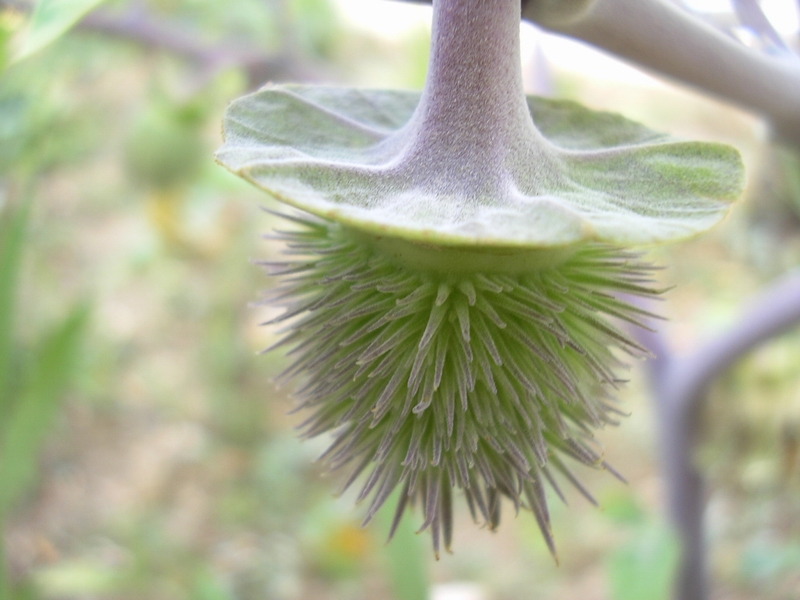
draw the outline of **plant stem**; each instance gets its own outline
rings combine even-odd
[[[436,128],[441,135],[453,136],[444,126],[456,120],[469,118],[470,128],[456,127],[457,132],[477,129],[487,141],[493,142],[492,129],[504,124],[530,120],[524,96],[520,65],[519,22],[520,0],[437,0],[434,4],[431,56],[427,81],[421,100],[426,123]]]
[[[6,554],[5,549],[6,540],[5,539],[5,528],[4,519],[5,515],[0,514],[0,600],[12,600],[11,584],[10,580]]]
[[[526,172],[543,182],[556,168],[548,160],[548,145],[532,121],[525,97],[521,75],[519,34],[520,0],[437,0],[434,4],[431,55],[427,80],[418,107],[407,125],[397,133],[395,143],[403,147],[398,171],[407,173],[414,181],[442,194],[458,194],[468,203],[469,197],[500,198],[507,196],[511,172]]]
[[[562,0],[556,3],[526,0],[521,17],[553,32],[581,40],[643,67],[759,114],[768,121],[776,138],[797,147],[800,141],[800,61],[775,58],[745,46],[666,0]]]
[[[635,332],[639,341],[659,357],[649,363],[650,374],[658,417],[661,451],[667,490],[667,500],[672,520],[681,538],[683,550],[676,586],[676,600],[703,600],[709,597],[704,522],[706,492],[702,475],[694,464],[695,430],[710,384],[750,350],[800,324],[800,272],[795,272],[775,283],[757,299],[733,327],[687,355],[678,357],[672,356],[661,335],[641,330]]]
[[[681,556],[676,578],[674,591],[676,600],[706,600],[709,592],[704,514],[706,502],[706,492],[704,480],[694,463],[694,453],[696,442],[696,423],[686,412],[682,397],[671,388],[667,381],[662,381],[654,389],[656,411],[659,424],[659,438],[668,509],[673,523],[681,541]],[[666,371],[669,375],[675,376],[674,362]]]
[[[800,145],[800,61],[776,58],[745,46],[666,0],[597,0],[591,8],[569,22],[549,21],[543,9],[537,12],[537,23],[553,31],[577,38],[650,69],[767,117],[777,138]],[[527,18],[533,15],[540,2],[529,1],[523,15]]]

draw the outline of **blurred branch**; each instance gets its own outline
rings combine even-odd
[[[259,48],[231,42],[211,43],[181,25],[162,18],[153,17],[143,6],[135,4],[124,13],[104,10],[96,10],[86,16],[77,26],[79,30],[107,35],[143,46],[175,54],[197,65],[208,79],[221,70],[232,67],[240,67],[246,71],[250,87],[257,87],[266,81],[302,77],[301,64],[287,53],[269,54]],[[26,12],[33,10],[31,4],[10,0],[0,0],[0,7]]]
[[[757,113],[767,119],[776,137],[795,146],[800,145],[800,61],[771,57],[745,46],[666,0],[562,0],[555,2],[544,0],[523,0],[522,17],[551,31],[581,40],[646,68]]]
[[[686,356],[656,359],[655,370],[658,375],[657,387],[669,392],[670,401],[676,408],[690,417],[695,418],[707,386],[752,349],[795,326],[800,325],[800,272],[794,272],[786,276],[763,292],[751,306],[731,328]],[[659,365],[659,361],[668,363]]]
[[[786,43],[767,18],[757,0],[732,0],[733,7],[742,25],[746,27],[773,46],[776,49],[788,55],[791,55],[791,51]]]
[[[800,272],[794,272],[773,285],[760,295],[733,327],[687,355],[679,357],[671,355],[663,336],[645,331],[638,332],[636,337],[658,357],[650,363],[651,380],[655,395],[669,508],[683,543],[683,555],[675,597],[681,600],[703,600],[708,597],[704,527],[705,493],[703,478],[693,463],[696,427],[709,385],[750,350],[800,324]]]
[[[800,61],[777,59],[743,45],[679,8],[663,0],[596,0],[590,9],[571,21],[551,21],[545,13],[538,23],[553,31],[580,39],[647,68],[758,113],[768,120],[776,137],[800,145]],[[537,6],[538,0],[528,0],[522,15],[532,12],[529,8]]]

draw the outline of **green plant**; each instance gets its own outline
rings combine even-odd
[[[85,304],[76,306],[62,322],[54,325],[32,351],[26,352],[14,337],[16,295],[31,201],[27,197],[20,207],[6,211],[5,222],[0,223],[0,322],[0,483],[0,539],[7,517],[37,480],[38,454],[57,413],[65,391],[70,384],[79,354],[80,342],[88,321],[89,311]],[[14,589],[7,573],[4,546],[0,544],[0,600],[12,600]]]
[[[13,62],[21,61],[40,51],[64,34],[89,12],[105,0],[41,0],[37,3],[25,36],[12,58]]]
[[[362,472],[369,472],[358,498],[372,496],[367,522],[397,486],[402,488],[395,519],[395,527],[408,503],[420,502],[438,554],[441,536],[448,548],[452,537],[452,487],[462,488],[476,519],[497,526],[502,495],[533,511],[551,550],[555,553],[544,495],[545,481],[559,490],[552,471],[559,472],[591,499],[563,461],[565,455],[592,467],[610,468],[591,444],[592,430],[614,421],[617,349],[639,358],[647,351],[607,320],[609,316],[638,324],[645,313],[625,296],[656,296],[647,266],[623,247],[669,241],[699,233],[718,221],[744,186],[741,159],[730,146],[677,141],[611,114],[595,113],[573,104],[524,97],[520,76],[518,36],[519,2],[443,0],[434,5],[433,44],[428,78],[422,95],[401,92],[302,87],[269,87],[234,103],[228,111],[219,162],[278,199],[317,216],[287,216],[299,226],[278,234],[295,258],[269,266],[286,280],[274,296],[288,308],[277,321],[289,320],[285,339],[295,360],[285,375],[303,375],[299,405],[315,411],[305,424],[306,436],[335,431],[336,439],[324,456],[331,468],[349,467],[348,487]]]
[[[15,572],[15,597],[21,600],[26,583],[35,583],[42,595],[131,594],[150,597],[170,589],[180,594],[291,597],[285,583],[316,587],[314,553],[298,547],[298,528],[320,483],[304,453],[289,449],[293,459],[257,487],[239,472],[261,438],[286,422],[272,415],[284,405],[281,392],[273,392],[268,407],[261,400],[268,386],[250,360],[248,318],[243,313],[248,279],[237,270],[248,242],[238,189],[225,173],[188,173],[185,198],[154,197],[164,223],[186,226],[161,233],[198,233],[194,226],[209,221],[222,227],[176,240],[213,242],[163,255],[150,239],[123,252],[133,233],[152,234],[134,194],[108,173],[125,133],[144,78],[170,80],[170,89],[212,85],[224,97],[216,79],[221,69],[237,88],[270,81],[348,78],[376,65],[377,45],[366,45],[358,33],[341,36],[319,1],[245,0],[229,3],[192,0],[117,3],[78,19],[89,2],[64,0],[11,0],[0,3],[0,45],[14,46],[26,15],[56,6],[63,10],[60,28],[77,25],[67,39],[4,72],[0,103],[0,204],[21,177],[34,171],[39,200],[34,234],[27,243],[24,316],[11,348],[15,407],[21,400],[16,389],[35,371],[39,343],[25,333],[33,327],[46,334],[41,309],[61,311],[60,300],[78,286],[100,284],[100,324],[93,340],[103,364],[85,375],[69,416],[48,454],[46,493],[24,497],[37,508],[15,513],[7,541]],[[655,597],[673,587],[677,598],[696,600],[707,597],[704,555],[714,554],[712,573],[726,593],[769,595],[782,582],[785,596],[797,587],[791,484],[779,469],[797,465],[797,437],[771,401],[776,385],[758,389],[753,373],[741,374],[759,418],[748,418],[745,431],[731,423],[737,398],[725,393],[722,419],[697,420],[709,383],[741,354],[800,320],[800,275],[781,282],[707,344],[687,348],[688,336],[699,340],[709,324],[693,310],[714,311],[714,327],[723,326],[741,294],[797,263],[797,227],[787,209],[775,211],[761,201],[758,186],[750,186],[749,206],[781,227],[756,227],[737,219],[708,238],[658,253],[677,265],[664,278],[689,283],[670,297],[665,312],[676,317],[661,335],[632,327],[636,341],[659,357],[648,362],[664,469],[658,478],[647,477],[649,443],[640,437],[640,397],[619,407],[639,414],[614,437],[627,451],[613,464],[635,477],[631,490],[656,479],[664,482],[665,503],[681,543],[675,548],[664,533],[635,528],[630,545],[614,550],[620,527],[606,537],[593,527],[604,517],[555,507],[553,519],[566,561],[558,571],[559,587],[582,585],[574,567],[615,555],[607,564],[609,594]],[[776,58],[790,50],[759,12],[759,0],[737,0],[726,15],[691,14],[700,3],[677,0],[522,0],[522,16],[546,28],[579,39],[764,116],[772,133],[788,141],[800,139],[800,62]],[[55,495],[63,476],[80,471],[84,452],[119,461],[141,440],[134,417],[144,411],[157,431],[182,420],[219,449],[168,475],[169,485],[133,515],[110,502],[70,532],[68,543],[36,516],[51,509],[68,521],[77,509]],[[437,570],[497,587],[488,577],[522,578],[547,596],[549,565],[540,564],[542,543],[519,571],[510,569],[519,554],[486,552],[509,537],[470,546]],[[697,462],[695,431],[711,431],[741,448],[753,432],[770,437],[770,451],[757,457],[760,486],[743,493],[742,481]],[[428,597],[420,535],[415,537],[407,516],[386,549],[399,597]],[[708,108],[701,135],[738,141],[751,157],[766,144],[737,118]],[[222,527],[194,527],[191,518],[204,512],[182,506],[186,498],[220,499],[220,514],[207,520]],[[27,560],[17,544],[20,535],[53,543],[49,566]],[[686,128],[701,103],[682,98],[669,107],[671,127]],[[703,546],[703,510],[708,499],[735,510],[716,511],[711,542]],[[219,551],[238,545],[240,532],[256,542],[245,554],[221,561]],[[190,549],[197,537],[176,542],[170,514],[206,541]],[[404,68],[416,51],[395,45],[389,63]],[[586,87],[579,94],[589,103],[624,97],[630,85],[598,98]],[[368,559],[343,596],[373,580]],[[111,513],[126,519],[128,535],[115,535],[104,520]],[[110,425],[125,432],[111,448],[95,435]],[[759,269],[754,269],[741,247],[760,242]],[[664,105],[641,104],[642,120],[659,119]],[[681,551],[676,586],[667,585],[677,548]],[[175,466],[168,453],[150,464],[160,470]],[[524,587],[505,586],[502,596],[531,595]],[[683,352],[671,356],[668,340],[677,333]],[[391,528],[392,512],[382,511],[378,531]],[[775,179],[757,168],[753,173],[774,191]],[[93,540],[111,535],[112,548],[96,548]],[[329,573],[323,577],[327,595],[338,593]],[[382,78],[411,84],[387,67]],[[130,490],[137,479],[125,473],[119,487]],[[568,126],[556,145],[564,146],[576,130]],[[84,490],[104,472],[90,468]],[[747,448],[737,456],[752,464],[755,451]],[[183,494],[185,484],[199,484],[199,493]],[[300,140],[303,123],[286,130]],[[524,530],[536,527],[526,519],[516,524]],[[761,419],[777,421],[767,433]],[[476,551],[484,556],[464,569]],[[124,308],[135,302],[135,320]],[[210,205],[234,211],[215,214]],[[777,485],[763,483],[770,471]],[[277,526],[284,541],[272,541]],[[305,445],[312,452],[323,439]],[[556,65],[557,85],[565,82]],[[209,415],[203,397],[212,397]],[[766,10],[782,3],[762,2]]]

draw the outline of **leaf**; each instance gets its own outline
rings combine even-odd
[[[120,570],[94,561],[69,559],[37,569],[33,575],[35,586],[43,597],[85,597],[108,596],[115,592],[121,578]]]
[[[210,569],[200,568],[193,578],[193,587],[191,595],[191,600],[234,600],[234,596],[225,584],[220,576],[216,574]]]
[[[8,221],[0,230],[0,414],[3,414],[4,405],[9,399],[9,377],[11,368],[15,304],[17,292],[17,282],[22,255],[30,203],[26,200],[22,205],[9,215]]]
[[[6,23],[0,22],[0,73],[4,70],[8,62],[9,56],[9,48],[13,33],[13,28]]]
[[[82,18],[105,0],[39,0],[34,10],[28,30],[21,46],[11,61],[18,62],[34,54],[53,42],[68,31]]]
[[[420,95],[412,92],[286,85],[271,86],[232,102],[224,121],[225,143],[216,156],[222,165],[286,203],[312,213],[378,235],[390,235],[414,241],[446,245],[531,248],[562,246],[590,240],[619,244],[648,244],[685,238],[700,233],[722,219],[744,186],[744,169],[737,150],[721,144],[683,141],[651,130],[617,115],[589,110],[575,103],[528,96],[528,109],[543,139],[533,132],[528,140],[520,134],[518,148],[510,144],[503,158],[483,157],[478,149],[458,146],[428,162],[408,163],[426,135],[449,135],[448,131],[424,132],[418,137],[412,120]],[[469,122],[456,125],[469,130]],[[461,184],[469,179],[479,185]]]
[[[427,554],[424,549],[422,539],[415,533],[416,529],[412,523],[410,514],[406,512],[399,524],[391,542],[384,547],[384,553],[387,559],[388,577],[394,592],[393,597],[397,600],[427,600],[430,596],[430,585],[427,564]],[[377,513],[382,525],[381,530],[389,531],[395,511],[388,509],[395,506],[400,496],[399,492],[395,492],[382,510]]]
[[[800,216],[800,153],[789,148],[776,148],[780,166],[783,172],[786,181],[787,195],[790,201],[797,212]]]
[[[661,524],[651,522],[637,529],[633,540],[613,554],[608,566],[609,581],[613,600],[670,600],[675,574],[679,558],[679,543],[671,529]]]
[[[27,386],[0,431],[0,518],[7,513],[35,480],[37,468],[36,462],[40,447],[58,410],[60,400],[69,384],[79,353],[79,345],[90,314],[87,305],[79,305],[43,342],[36,358],[36,363]]]

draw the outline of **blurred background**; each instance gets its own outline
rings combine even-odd
[[[430,7],[385,0],[116,0],[102,3],[66,34],[6,66],[0,77],[0,516],[7,568],[0,577],[0,599],[375,600],[667,600],[678,548],[665,520],[652,402],[641,365],[634,365],[623,401],[631,415],[618,427],[599,433],[610,463],[629,480],[628,486],[599,471],[580,473],[603,507],[598,510],[568,489],[568,507],[551,498],[560,565],[553,563],[531,515],[510,510],[497,534],[473,526],[464,505],[458,508],[454,553],[435,561],[426,535],[413,535],[420,523],[407,519],[393,544],[386,546],[387,517],[361,529],[362,511],[349,496],[335,498],[339,480],[313,463],[327,440],[298,441],[293,430],[303,415],[287,415],[292,400],[271,381],[286,362],[280,353],[257,355],[275,339],[275,331],[257,325],[275,312],[256,303],[273,282],[251,263],[280,249],[259,237],[274,225],[259,206],[275,208],[275,202],[214,164],[222,114],[228,101],[271,80],[418,89],[424,84],[429,44]],[[573,99],[593,108],[617,112],[678,136],[731,143],[743,152],[749,175],[748,192],[725,222],[703,238],[650,253],[668,286],[663,330],[677,351],[686,351],[734,323],[745,302],[768,282],[800,264],[800,162],[796,153],[772,146],[759,119],[698,94],[666,83],[572,41],[547,36],[526,23],[523,27],[524,70],[529,91]],[[702,423],[698,461],[709,480],[710,558],[717,599],[800,599],[800,332],[793,330],[753,353],[714,385]],[[29,41],[32,2],[0,2],[0,58],[5,62]],[[734,28],[730,4],[723,0],[685,4],[749,44],[758,41],[747,28]],[[775,0],[762,5],[785,40],[797,45],[797,5],[790,0]]]

